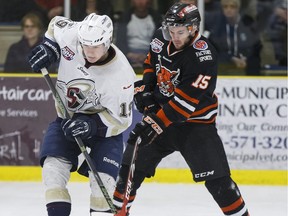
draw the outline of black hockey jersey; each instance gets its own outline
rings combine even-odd
[[[217,80],[217,52],[211,43],[197,32],[190,45],[181,50],[175,50],[173,43],[171,41],[167,41],[163,38],[161,29],[157,29],[150,44],[150,50],[144,63],[144,68],[143,81],[145,85],[151,85],[155,87],[153,93],[156,101],[160,104],[162,108],[157,114],[164,122],[166,126],[174,122],[181,122],[186,121],[198,123],[214,123],[217,113],[218,102],[217,97],[214,93]]]

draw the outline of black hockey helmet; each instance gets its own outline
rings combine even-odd
[[[200,14],[197,7],[193,4],[187,4],[178,2],[173,5],[170,8],[167,12],[164,17],[164,21],[162,22],[162,26],[163,34],[165,39],[169,39],[167,28],[170,26],[191,26],[196,25],[199,30],[199,28],[201,19]]]

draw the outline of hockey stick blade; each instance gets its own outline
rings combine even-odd
[[[113,214],[117,213],[117,211],[114,205],[112,200],[107,191],[99,174],[98,173],[96,168],[89,154],[88,153],[86,148],[81,138],[79,137],[75,137],[75,140],[79,147],[87,163],[89,168],[99,187],[105,199],[111,210]],[[62,101],[60,96],[56,88],[53,83],[48,71],[45,67],[41,71],[44,78],[53,95],[56,102],[65,118],[71,118],[71,117],[68,111],[65,106],[64,102]]]

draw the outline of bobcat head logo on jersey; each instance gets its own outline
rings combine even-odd
[[[157,72],[157,84],[159,87],[160,92],[164,95],[168,97],[172,96],[174,93],[175,86],[177,85],[179,81],[177,79],[180,74],[180,70],[179,69],[176,71],[171,71],[163,66],[159,65]]]

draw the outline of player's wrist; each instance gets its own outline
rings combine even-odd
[[[49,60],[52,62],[50,63],[56,62],[59,58],[60,60],[60,48],[58,44],[58,43],[55,42],[45,37],[42,43],[43,46],[46,46],[44,47],[50,51],[49,53],[48,51]]]
[[[166,127],[167,127],[173,123],[167,118],[167,117],[164,111],[162,110],[164,109],[160,109],[156,114],[157,118],[162,121],[165,126]]]

